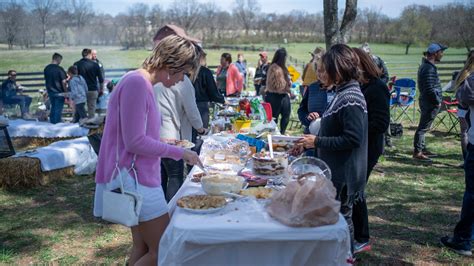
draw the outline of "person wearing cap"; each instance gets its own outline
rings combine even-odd
[[[419,124],[414,137],[414,149],[413,158],[417,160],[430,161],[430,157],[435,155],[426,149],[425,138],[425,134],[430,128],[440,109],[442,98],[442,89],[437,70],[436,63],[440,61],[443,56],[443,52],[448,48],[437,43],[433,43],[429,45],[421,64],[418,71],[418,86],[420,94],[419,99],[419,103],[421,114]]]
[[[266,86],[267,70],[268,72],[269,65],[268,60],[268,56],[267,52],[264,51],[259,54],[260,58],[258,65],[255,72],[254,80],[254,84],[257,96],[261,94],[260,92],[263,91]]]

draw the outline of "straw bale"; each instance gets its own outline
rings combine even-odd
[[[47,146],[55,142],[64,140],[73,139],[77,137],[57,138],[51,138],[29,137],[15,137],[11,139],[12,141],[13,146],[17,152],[20,151],[24,151],[38,148]]]
[[[54,180],[69,177],[74,175],[74,166],[45,172],[41,170],[40,160],[36,158],[22,157],[10,157],[8,158],[0,159],[0,187],[10,188],[15,187],[31,187],[44,185]]]

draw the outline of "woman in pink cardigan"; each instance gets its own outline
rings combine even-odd
[[[169,222],[168,208],[161,185],[160,166],[161,157],[177,160],[183,160],[190,165],[201,164],[198,156],[195,152],[166,144],[160,141],[161,114],[156,104],[153,85],[160,82],[169,87],[183,80],[185,73],[192,73],[197,71],[199,64],[200,50],[190,41],[178,36],[169,36],[162,40],[154,49],[152,53],[144,62],[141,69],[127,73],[117,85],[110,97],[107,112],[107,119],[100,149],[96,174],[96,191],[94,205],[94,216],[102,217],[102,193],[107,183],[111,181],[118,153],[118,164],[120,169],[131,167],[134,155],[136,155],[135,168],[137,172],[138,192],[143,198],[143,203],[139,218],[139,225],[131,228],[133,244],[128,265],[156,265],[159,241]],[[125,186],[135,190],[134,181],[129,178],[125,181]]]
[[[232,56],[228,53],[223,53],[221,57],[220,65],[217,70],[216,75],[216,81],[219,91],[227,97],[238,97],[243,88],[243,77],[236,66],[232,62]]]

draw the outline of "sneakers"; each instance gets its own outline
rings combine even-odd
[[[371,250],[371,246],[369,242],[361,243],[355,241],[354,246],[354,254],[360,253],[363,252],[367,252]]]
[[[427,162],[431,162],[432,160],[427,156],[421,152],[416,152],[413,154],[413,158],[417,160]]]
[[[472,256],[472,252],[470,247],[465,243],[455,242],[453,238],[451,237],[445,236],[440,239],[441,244],[446,247],[450,249],[456,253],[461,255],[468,256]]]

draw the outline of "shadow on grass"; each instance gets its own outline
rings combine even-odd
[[[60,181],[54,182],[46,186],[29,189],[12,189],[7,191],[3,191],[3,194],[18,201],[14,204],[2,205],[0,225],[0,238],[3,248],[10,249],[21,257],[23,253],[35,254],[51,247],[61,241],[61,236],[65,231],[76,228],[86,228],[95,231],[103,225],[93,218],[92,211],[93,190],[94,184],[92,177],[75,177]],[[94,232],[89,235],[94,236]]]
[[[106,247],[100,248],[95,252],[95,256],[98,258],[120,258],[124,256],[126,254],[127,256],[130,252],[131,245],[128,243],[124,244],[122,244]]]

